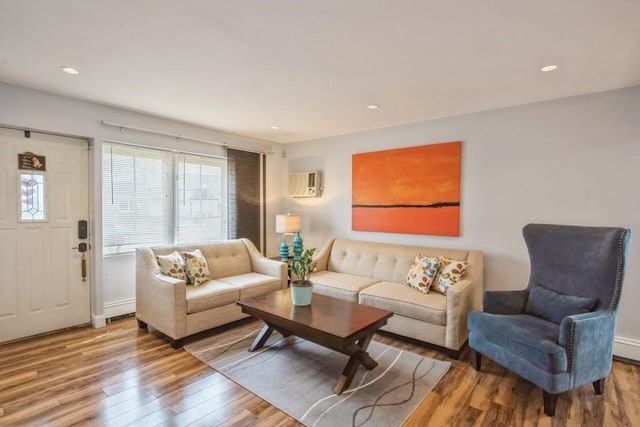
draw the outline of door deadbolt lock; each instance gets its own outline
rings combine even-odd
[[[88,250],[88,246],[87,243],[78,243],[80,244],[76,247],[71,248],[74,249],[78,249],[79,252],[82,253],[86,252]]]

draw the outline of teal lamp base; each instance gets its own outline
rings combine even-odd
[[[303,250],[303,241],[299,233],[300,232],[297,232],[293,239],[293,249],[294,261],[298,261],[301,258]]]
[[[283,262],[287,262],[288,260],[289,248],[287,244],[285,239],[283,238],[280,245],[280,253],[281,261]]]

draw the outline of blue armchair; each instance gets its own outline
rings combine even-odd
[[[523,227],[523,235],[528,248],[531,264],[530,278],[526,289],[515,291],[488,291],[484,293],[484,312],[472,311],[468,318],[469,341],[473,367],[480,371],[482,354],[542,389],[545,415],[554,416],[558,394],[591,382],[597,395],[604,392],[604,379],[610,374],[617,311],[625,269],[625,263],[631,236],[631,229],[617,228],[530,224]]]

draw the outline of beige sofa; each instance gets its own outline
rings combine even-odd
[[[470,310],[482,310],[483,274],[483,253],[475,250],[451,249],[379,243],[341,239],[334,239],[327,242],[314,257],[317,267],[311,278],[316,293],[386,309],[395,312],[383,330],[438,346],[454,358],[458,357],[460,349],[468,339],[467,316]],[[468,267],[462,280],[449,289],[446,296],[434,291],[424,294],[404,284],[406,276],[418,253],[431,257],[444,256],[454,259],[468,262]]]
[[[171,246],[136,249],[136,317],[141,328],[153,327],[172,339],[172,345],[176,348],[182,346],[184,337],[237,320],[247,317],[236,304],[237,299],[255,296],[287,287],[288,280],[286,263],[265,258],[248,239],[238,239],[197,245]],[[212,279],[198,287],[187,285],[184,280],[176,279],[162,274],[156,256],[169,254],[175,251],[192,251],[199,248],[207,261]]]

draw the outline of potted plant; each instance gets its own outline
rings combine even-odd
[[[288,268],[291,274],[291,290],[293,305],[300,306],[306,306],[311,304],[312,290],[312,283],[309,279],[311,274],[315,269],[315,262],[312,261],[312,256],[315,252],[315,248],[305,250],[299,260],[293,260]]]

